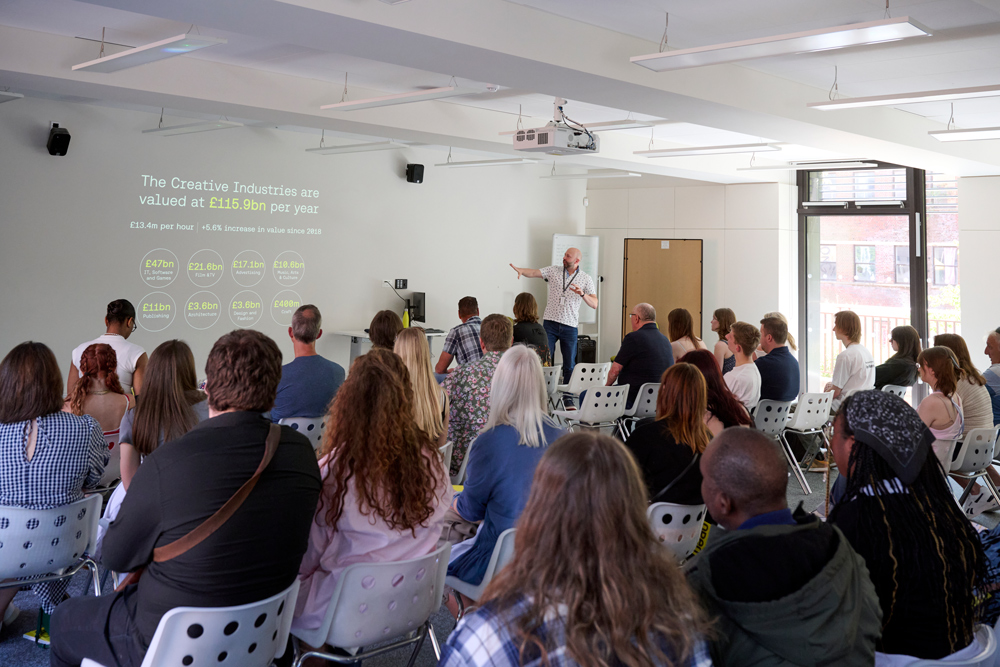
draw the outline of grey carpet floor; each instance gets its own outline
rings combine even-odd
[[[11,626],[0,629],[0,667],[43,667],[49,665],[49,650],[21,637],[24,633],[34,629],[39,606],[39,598],[29,591],[21,591],[13,601],[22,611],[18,619]],[[821,473],[809,473],[806,478],[813,491],[808,495],[803,493],[794,477],[790,477],[787,492],[789,507],[794,508],[801,502],[806,511],[820,510],[825,498],[825,485]],[[365,662],[366,667],[404,667],[410,653],[404,650],[377,657]],[[439,640],[442,645],[456,624],[443,606],[431,619]],[[75,577],[70,587],[70,596],[93,594],[88,586],[90,581],[88,571],[84,570]],[[436,661],[430,642],[426,641],[418,657],[414,667],[434,667]],[[987,528],[994,528],[1000,521],[1000,512],[990,512],[976,519],[979,524]],[[834,471],[831,483],[837,477]],[[110,581],[105,588],[111,590]]]

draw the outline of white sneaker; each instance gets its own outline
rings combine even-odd
[[[1000,508],[990,492],[984,488],[977,494],[971,494],[963,506],[963,510],[968,517],[972,518],[988,511],[994,511]]]
[[[9,604],[5,613],[2,621],[2,625],[6,626],[12,624],[18,617],[20,613],[20,609],[12,603]]]

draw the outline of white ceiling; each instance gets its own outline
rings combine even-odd
[[[416,0],[392,7],[373,0],[243,0],[238,9],[225,0],[6,0],[0,3],[0,36],[0,88],[39,96],[190,116],[225,116],[246,122],[351,139],[391,138],[479,155],[511,154],[510,139],[498,133],[514,128],[520,113],[525,127],[537,127],[551,118],[553,95],[568,97],[567,114],[583,124],[631,118],[661,121],[655,129],[604,133],[601,156],[558,160],[579,166],[636,169],[666,177],[725,182],[752,180],[736,168],[748,165],[749,155],[652,160],[632,155],[632,151],[666,147],[778,142],[784,150],[755,159],[775,161],[866,157],[966,175],[1000,173],[1000,142],[976,142],[973,146],[937,145],[925,132],[942,128],[952,110],[947,103],[914,104],[899,108],[825,112],[805,109],[805,103],[825,99],[837,73],[839,96],[848,97],[1000,83],[1000,0],[890,0],[891,16],[908,15],[932,29],[934,36],[875,46],[774,58],[663,74],[649,73],[628,63],[628,56],[655,52],[669,11],[668,48],[685,48],[883,18],[885,6],[881,0],[712,0]],[[115,75],[74,74],[67,65],[97,57],[103,30],[108,53],[181,33],[193,25],[203,33],[227,38],[228,44]],[[469,97],[351,113],[320,112],[318,105],[341,101],[346,73],[349,99],[448,85],[452,81],[484,91]],[[1000,126],[1000,98],[955,102],[956,127]],[[254,95],[252,81],[267,82],[274,95]],[[781,177],[760,171],[752,179]]]

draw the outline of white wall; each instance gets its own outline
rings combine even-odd
[[[788,317],[793,332],[797,331],[797,218],[794,205],[794,186],[769,183],[765,184],[715,185],[653,188],[588,189],[587,233],[600,236],[602,251],[602,337],[598,357],[605,360],[616,352],[620,344],[624,239],[630,238],[703,239],[703,336],[711,348],[716,339],[710,328],[713,311],[720,307],[732,307],[738,318],[757,325],[764,312],[779,310]],[[657,316],[665,323],[666,312]]]
[[[191,254],[202,248],[216,248],[227,266],[226,275],[211,289],[222,303],[222,316],[209,330],[197,331],[178,316],[167,329],[156,334],[139,329],[131,339],[149,351],[165,340],[178,337],[191,343],[200,368],[214,340],[235,327],[227,316],[229,303],[240,289],[228,268],[238,251],[258,250],[269,269],[255,290],[266,304],[283,288],[271,277],[270,264],[281,251],[295,250],[307,264],[301,283],[290,288],[323,311],[325,331],[366,328],[374,312],[387,307],[401,312],[402,304],[381,280],[407,277],[410,289],[427,293],[427,324],[445,330],[457,323],[457,300],[467,294],[478,297],[482,313],[510,312],[516,293],[528,289],[544,304],[544,282],[518,280],[508,265],[543,266],[550,262],[552,233],[583,233],[585,182],[539,180],[549,167],[517,166],[482,169],[436,169],[444,154],[424,148],[323,157],[303,152],[318,143],[316,135],[257,128],[243,128],[173,137],[144,136],[140,131],[157,126],[151,114],[28,98],[0,106],[0,312],[0,353],[29,338],[49,344],[65,368],[74,345],[102,333],[106,302],[123,296],[136,304],[152,290],[139,277],[139,263],[148,250],[163,247],[175,253],[183,270],[166,289],[180,309],[197,290],[184,271]],[[138,197],[157,192],[176,197],[183,192],[143,188],[142,174],[230,182],[235,180],[320,190],[319,200],[256,195],[256,201],[319,204],[320,214],[311,216],[142,206]],[[202,224],[308,226],[322,229],[322,236],[203,232]],[[49,121],[59,122],[73,134],[68,156],[50,156],[45,149]],[[287,359],[292,354],[285,327],[274,322],[267,308],[256,327],[278,340]],[[320,353],[347,364],[347,342],[325,334],[318,345]],[[130,230],[131,221],[194,224],[198,232]],[[426,165],[424,184],[407,184],[402,174],[407,161]]]
[[[979,177],[975,178],[961,178],[958,183],[959,263],[961,300],[962,335],[967,341],[974,365],[982,369],[990,364],[984,353],[986,334],[1000,326],[1000,284],[998,277],[997,253],[1000,248],[1000,217],[997,212],[997,203],[1000,192],[1000,177]]]

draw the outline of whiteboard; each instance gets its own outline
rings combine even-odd
[[[559,234],[554,234],[552,248],[552,264],[561,266],[564,254],[570,247],[577,247],[581,252],[582,256],[580,266],[581,270],[592,277],[596,289],[600,279],[598,271],[599,245],[599,236],[594,236]],[[596,309],[591,308],[581,301],[579,316],[580,323],[593,323],[597,321],[597,313]]]

